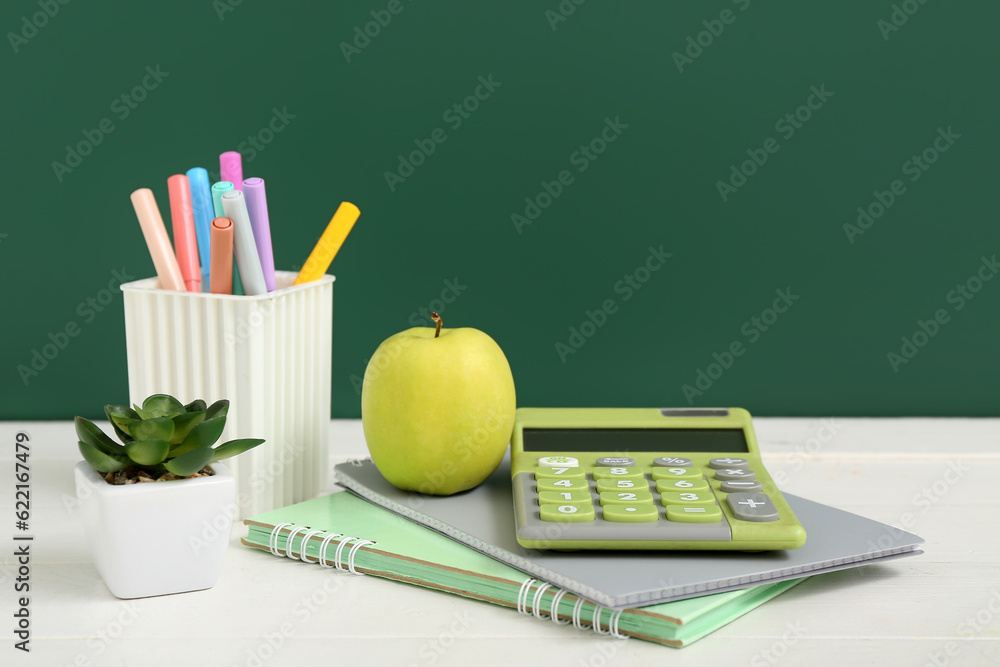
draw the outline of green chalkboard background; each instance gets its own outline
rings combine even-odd
[[[1000,4],[854,0],[818,3],[713,0],[701,3],[565,1],[267,3],[253,0],[162,3],[11,0],[2,4],[4,214],[0,220],[0,279],[3,285],[0,418],[66,418],[128,399],[122,296],[105,290],[117,272],[145,278],[154,272],[127,195],[150,186],[167,212],[166,177],[198,165],[218,170],[217,153],[245,145],[245,174],[266,179],[277,267],[298,269],[340,201],[351,200],[363,212],[335,263],[332,415],[360,416],[359,378],[378,342],[416,321],[456,282],[458,296],[441,311],[447,326],[472,326],[492,334],[511,360],[521,406],[740,405],[759,415],[998,415],[1000,285],[992,259],[999,252],[1000,96],[996,89]],[[385,176],[439,127],[446,140],[401,180]],[[68,326],[80,332],[37,374],[28,373],[34,352]],[[101,139],[79,162],[66,153],[89,136]],[[793,305],[771,313],[779,289]],[[582,325],[609,300],[612,314]],[[860,206],[874,214],[856,228]],[[120,97],[142,97],[131,109]]]

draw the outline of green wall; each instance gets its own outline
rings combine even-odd
[[[1000,236],[996,207],[1000,98],[996,90],[997,3],[892,2],[582,2],[292,2],[100,3],[12,0],[2,4],[4,107],[3,177],[6,213],[0,221],[0,272],[6,305],[0,354],[0,419],[43,419],[98,414],[103,403],[128,400],[121,293],[105,290],[118,273],[145,278],[154,272],[128,198],[133,189],[152,186],[166,215],[166,177],[198,165],[218,170],[217,153],[244,145],[246,176],[262,176],[268,185],[276,266],[299,268],[340,200],[355,201],[363,215],[329,272],[336,274],[332,414],[356,418],[360,412],[359,379],[378,342],[415,322],[448,289],[459,294],[441,310],[447,326],[474,326],[494,336],[511,360],[521,406],[740,405],[759,415],[997,415],[1000,280],[993,280]],[[75,333],[40,372],[26,375],[34,354],[68,326]],[[416,144],[435,147],[411,173],[398,163]],[[373,13],[385,23],[376,36],[348,47]],[[67,162],[67,147],[100,138],[87,156]],[[856,229],[859,208],[882,208]]]

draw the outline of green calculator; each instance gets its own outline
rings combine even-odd
[[[806,533],[762,464],[749,413],[741,408],[518,408],[511,443],[512,478],[517,540],[523,547],[553,549],[743,550],[748,551],[795,549],[805,544]]]

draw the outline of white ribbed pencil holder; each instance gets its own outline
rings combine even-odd
[[[224,462],[237,480],[237,516],[250,516],[314,497],[326,488],[331,383],[333,276],[326,275],[313,282],[291,287],[297,273],[276,271],[276,291],[261,296],[239,296],[159,290],[157,277],[123,284],[130,401],[140,404],[150,394],[167,393],[186,403],[202,397],[208,404],[225,397],[231,401],[222,442],[239,438],[264,438],[266,443]]]

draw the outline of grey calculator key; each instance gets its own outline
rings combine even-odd
[[[727,496],[727,501],[736,518],[744,521],[767,522],[779,520],[778,513],[768,496],[761,493],[732,493]]]
[[[728,481],[723,481],[721,485],[720,490],[725,493],[750,492],[758,492],[762,490],[762,485],[759,481],[737,480],[730,480]]]
[[[741,458],[727,457],[722,458],[714,458],[709,461],[709,467],[713,469],[732,468],[749,468],[749,461]]]
[[[598,458],[595,465],[603,467],[606,466],[615,467],[626,466],[635,466],[635,461],[633,458],[625,457],[604,457],[602,458]]]
[[[735,468],[728,468],[716,470],[714,477],[719,480],[725,481],[732,480],[740,480],[751,481],[755,480],[755,473],[751,470]]]
[[[669,467],[673,466],[682,467],[688,467],[692,466],[692,460],[688,458],[678,457],[662,457],[654,459],[653,464],[654,466]]]

